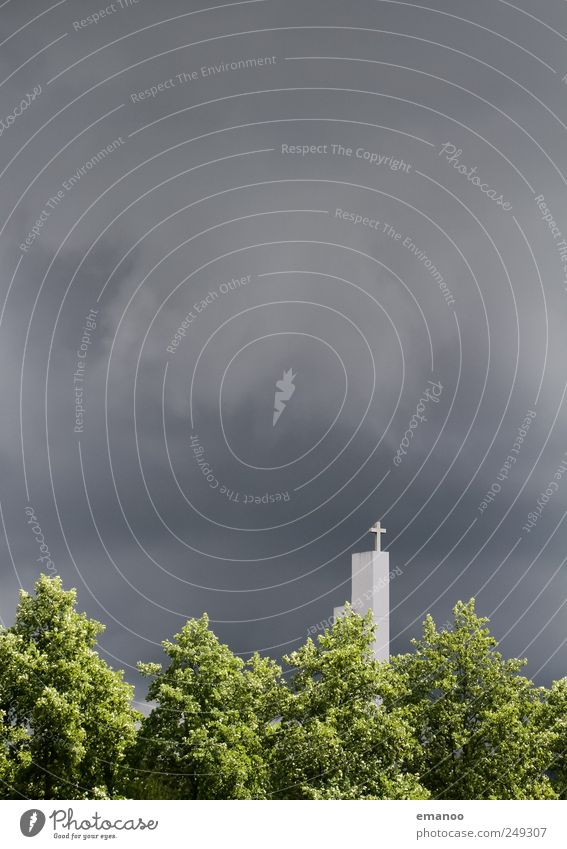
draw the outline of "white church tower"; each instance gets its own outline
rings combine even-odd
[[[390,609],[389,594],[389,580],[390,576],[389,561],[389,552],[381,550],[381,535],[386,532],[381,526],[379,521],[369,530],[374,539],[374,550],[352,554],[352,563],[351,605],[357,614],[364,615],[371,609],[376,627],[376,638],[374,646],[375,659],[382,661],[389,661],[389,613]],[[334,610],[335,618],[343,611],[341,607]]]

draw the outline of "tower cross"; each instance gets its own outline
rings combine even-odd
[[[373,549],[376,551],[381,551],[381,534],[386,533],[386,529],[381,527],[381,523],[382,522],[378,521],[370,528],[370,532],[375,535],[374,544],[375,548]]]

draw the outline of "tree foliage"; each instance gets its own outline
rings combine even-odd
[[[506,660],[496,649],[497,642],[486,626],[488,620],[476,616],[474,600],[467,603],[458,603],[454,609],[452,627],[438,630],[430,615],[425,619],[422,639],[412,641],[415,651],[392,658],[390,668],[391,691],[384,697],[387,704],[405,705],[412,711],[414,734],[420,746],[422,758],[422,780],[434,798],[459,799],[538,799],[555,798],[547,772],[550,761],[551,732],[539,722],[546,693],[519,673],[526,661],[516,659]]]
[[[293,669],[290,688],[284,691],[280,706],[281,716],[269,740],[273,793],[280,798],[311,799],[391,799],[428,798],[414,770],[417,763],[418,749],[403,707],[394,706],[387,708],[380,701],[384,669],[373,657],[374,628],[369,614],[363,619],[347,607],[345,614],[315,643],[310,639],[297,651],[284,659]]]
[[[275,662],[256,655],[246,664],[226,646],[222,645],[208,627],[208,619],[205,614],[201,619],[189,621],[173,641],[164,643],[164,649],[171,662],[164,671],[159,664],[140,664],[141,671],[152,679],[147,698],[158,703],[142,724],[139,741],[132,761],[139,773],[133,789],[134,794],[143,797],[150,789],[162,798],[207,799],[213,798],[234,799],[265,798],[269,780],[264,748],[266,728],[274,713],[281,671]]]
[[[552,757],[550,765],[550,775],[556,792],[559,798],[567,800],[567,677],[553,683],[547,695],[541,715],[541,728],[550,734]]]
[[[97,637],[105,627],[75,610],[76,592],[63,590],[60,579],[41,576],[36,585],[34,596],[21,591],[14,626],[0,630],[0,737],[2,744],[0,755],[0,798],[30,797],[37,799],[68,798],[112,798],[117,791],[126,749],[135,740],[137,715],[131,708],[133,688],[122,680],[122,673],[114,672],[94,650]]]
[[[567,799],[567,677],[548,689],[537,687],[520,673],[526,662],[502,657],[484,619],[476,615],[474,601],[455,605],[452,624],[439,629],[429,615],[412,651],[380,664],[373,657],[374,628],[370,616],[362,618],[349,609],[315,641],[311,639],[284,659],[285,671],[274,661],[256,654],[244,662],[212,633],[207,616],[187,622],[173,640],[163,643],[166,664],[139,664],[149,680],[150,715],[143,717],[131,708],[133,688],[98,656],[95,643],[104,626],[76,610],[76,592],[63,590],[60,580],[41,576],[32,595],[22,592],[13,626],[0,629],[0,798],[62,799],[67,798],[276,799]]]

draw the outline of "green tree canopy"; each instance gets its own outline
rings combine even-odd
[[[550,763],[550,773],[556,793],[562,799],[567,799],[567,677],[554,682],[548,692],[541,716],[541,727],[542,733],[549,733],[551,737],[551,743],[552,757]]]
[[[311,799],[422,799],[428,796],[414,770],[418,762],[419,748],[407,719],[408,711],[402,706],[386,706],[379,701],[384,677],[383,667],[373,656],[374,629],[370,614],[363,619],[347,607],[346,612],[314,643],[310,638],[302,647],[284,659],[292,668],[291,686],[283,692],[280,704],[281,717],[269,737],[273,793],[280,798]]]
[[[370,614],[361,619],[349,606],[332,627],[285,658],[286,672],[274,661],[255,654],[246,663],[215,637],[207,617],[189,621],[164,648],[167,664],[140,664],[141,671],[151,679],[148,695],[152,710],[145,719],[131,708],[133,689],[97,655],[96,641],[104,626],[76,610],[76,592],[64,592],[60,580],[41,576],[32,596],[22,591],[13,626],[0,629],[0,798],[61,799],[65,798],[282,799],[524,799],[567,798],[567,679],[555,682],[549,690],[539,688],[521,674],[525,661],[503,658],[484,618],[476,616],[474,601],[455,605],[452,624],[439,629],[428,615],[421,638],[413,641],[413,651],[380,664],[373,656],[374,628]]]
[[[157,703],[142,725],[138,744],[132,760],[138,776],[132,787],[133,794],[143,798],[149,791],[155,797],[189,799],[240,799],[265,798],[268,790],[269,776],[263,740],[270,720],[276,713],[281,671],[275,662],[255,655],[247,664],[220,642],[208,626],[208,619],[206,615],[198,620],[190,620],[173,640],[162,644],[170,662],[165,670],[158,664],[140,664],[141,672],[152,678],[147,699]]]
[[[122,680],[122,673],[114,671],[100,658],[95,649],[97,637],[105,628],[101,624],[76,611],[76,592],[63,590],[60,579],[42,575],[36,584],[34,596],[21,590],[14,626],[0,630],[0,798],[30,797],[36,799],[71,798],[111,798],[117,793],[125,751],[135,738],[137,713],[131,709],[133,688]]]
[[[422,780],[434,798],[457,799],[537,799],[554,798],[554,793],[546,771],[550,763],[551,731],[541,727],[540,718],[545,692],[519,673],[526,661],[515,659],[505,660],[496,649],[497,642],[487,627],[487,619],[478,617],[475,612],[475,602],[471,601],[454,606],[452,627],[438,629],[430,615],[425,619],[422,639],[412,640],[415,651],[392,658],[389,672],[390,690],[383,693],[387,705],[403,705],[412,711],[414,732],[422,753]]]

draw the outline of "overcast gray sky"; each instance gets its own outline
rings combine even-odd
[[[237,651],[287,652],[350,594],[350,552],[369,547],[366,529],[382,518],[392,565],[403,572],[391,584],[393,652],[404,651],[427,611],[443,624],[456,601],[475,595],[507,654],[529,657],[528,672],[542,683],[565,674],[565,521],[567,490],[565,386],[567,277],[566,156],[566,8],[561,0],[399,2],[395,0],[258,0],[210,5],[178,0],[114,2],[11,0],[0,6],[1,357],[1,616],[11,621],[20,585],[29,590],[43,567],[78,589],[80,606],[107,624],[100,646],[136,683],[135,662],[160,657],[159,644],[191,617],[208,611],[215,631]],[[287,371],[280,418],[273,424],[276,385]]]

